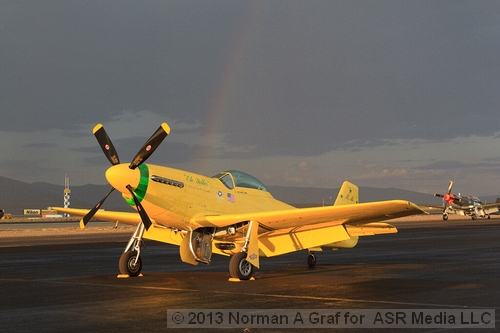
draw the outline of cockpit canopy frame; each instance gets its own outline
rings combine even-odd
[[[228,171],[221,172],[213,176],[212,178],[216,178],[220,180],[227,188],[231,190],[235,187],[239,187],[246,188],[255,189],[267,192],[269,192],[267,188],[261,181],[254,177],[244,172],[239,171],[235,170],[226,170]]]

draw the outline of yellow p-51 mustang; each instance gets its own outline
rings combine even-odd
[[[395,227],[382,221],[426,212],[411,202],[400,200],[358,203],[358,187],[351,183],[344,181],[334,205],[299,209],[275,199],[269,192],[264,184],[252,176],[240,171],[227,171],[208,177],[182,170],[144,163],[170,132],[169,126],[164,122],[139,151],[130,164],[120,164],[116,150],[101,124],[96,125],[93,131],[103,151],[112,165],[106,172],[106,178],[113,188],[92,210],[53,208],[61,212],[83,216],[79,226],[83,227],[93,218],[129,224],[138,225],[119,261],[120,273],[132,276],[140,275],[142,264],[140,255],[142,240],[147,239],[179,245],[181,261],[195,265],[199,263],[209,264],[213,253],[230,256],[229,269],[231,278],[245,280],[252,278],[254,266],[259,268],[259,258],[275,256],[300,250],[309,250],[308,263],[310,267],[316,264],[315,251],[320,251],[324,248],[352,248],[357,244],[359,236],[365,236],[398,232]],[[139,212],[118,212],[98,210],[114,189],[122,193],[123,198]]]

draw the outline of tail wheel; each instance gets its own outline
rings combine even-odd
[[[121,274],[127,274],[130,276],[137,276],[140,274],[142,267],[142,260],[140,256],[137,258],[137,251],[127,251],[122,254],[119,261],[119,269]],[[136,263],[136,258],[138,259]]]
[[[307,261],[308,265],[310,268],[314,268],[316,265],[316,258],[314,254],[312,253],[311,252],[308,256]]]
[[[229,265],[229,270],[231,278],[237,278],[241,280],[246,280],[250,279],[253,273],[253,265],[246,260],[247,253],[243,252],[239,252],[231,257]]]

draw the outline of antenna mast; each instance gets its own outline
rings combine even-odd
[[[66,173],[65,175],[65,179],[64,198],[64,208],[70,208],[70,195],[71,191],[70,190],[70,185],[69,178]],[[62,216],[67,217],[71,216],[70,215],[66,213]]]

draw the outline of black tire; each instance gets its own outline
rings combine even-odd
[[[246,260],[247,253],[243,252],[239,252],[231,257],[229,265],[229,271],[231,278],[237,278],[241,280],[247,280],[251,278],[253,274],[253,265]]]
[[[477,220],[478,216],[475,214],[472,215],[472,220]]]
[[[443,219],[444,221],[448,220],[448,215],[447,214],[443,214]]]
[[[142,260],[140,256],[139,256],[136,264],[134,266],[134,262],[136,259],[137,255],[137,251],[127,251],[122,254],[119,261],[119,269],[121,274],[127,274],[130,276],[137,276],[140,274],[142,267]]]
[[[311,253],[312,254],[309,254],[307,259],[307,263],[310,268],[314,268],[316,265],[316,259],[315,255]]]

